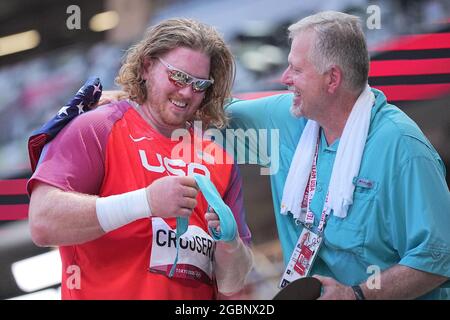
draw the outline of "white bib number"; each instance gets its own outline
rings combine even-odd
[[[212,279],[213,266],[212,262],[214,257],[215,243],[211,236],[198,226],[190,225],[185,233],[180,237],[178,262],[173,277],[179,278],[196,280],[211,284]],[[152,250],[150,258],[150,271],[169,275],[171,269],[176,256],[176,234],[162,218],[152,218],[153,237],[152,242]]]

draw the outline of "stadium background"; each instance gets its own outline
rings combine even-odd
[[[216,26],[230,45],[237,61],[237,77],[233,92],[236,96],[251,97],[260,95],[262,91],[284,90],[278,80],[285,67],[289,46],[285,31],[288,25],[311,13],[331,9],[359,15],[363,21],[372,59],[369,83],[387,92],[388,99],[398,105],[416,121],[439,152],[449,169],[450,151],[447,141],[450,135],[450,3],[444,0],[422,1],[377,1],[355,0],[334,1],[254,0],[167,1],[159,0],[83,0],[79,1],[57,0],[0,0],[0,274],[0,299],[59,299],[60,264],[56,251],[50,248],[38,248],[31,243],[27,223],[28,198],[23,187],[30,174],[27,152],[27,139],[31,132],[53,116],[91,75],[99,76],[105,89],[114,89],[114,79],[125,49],[141,37],[147,26],[169,17],[191,17]],[[276,285],[282,272],[281,252],[277,238],[268,178],[260,175],[257,166],[244,166],[242,169],[245,201],[249,224],[254,237],[255,267],[244,292],[233,299],[269,299],[277,292]],[[373,12],[370,5],[376,5],[380,10],[380,28],[371,29],[366,23]],[[80,28],[70,29],[72,23],[79,7]]]

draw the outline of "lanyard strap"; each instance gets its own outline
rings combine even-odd
[[[173,264],[169,274],[169,277],[173,277],[174,273],[175,273],[176,267],[178,260],[179,255],[180,239],[181,235],[182,235],[187,231],[189,222],[189,219],[184,217],[177,217],[176,220],[176,256]]]
[[[301,219],[303,224],[309,229],[313,226],[315,217],[313,212],[310,209],[310,205],[315,194],[317,183],[317,164],[320,135],[319,136],[316,145],[314,158],[308,183],[307,184],[301,205],[301,210],[307,213]],[[325,202],[323,207],[319,224],[317,229],[319,234],[323,233],[324,226],[328,216],[329,216],[331,210],[329,208],[329,191],[327,191]]]
[[[214,240],[219,241],[223,241],[228,242],[234,240],[237,234],[237,225],[233,214],[230,208],[223,201],[221,196],[210,179],[203,175],[195,174],[194,173],[194,177],[203,195],[207,201],[209,205],[214,211],[218,215],[220,223],[220,232],[218,232],[214,229],[209,229]]]

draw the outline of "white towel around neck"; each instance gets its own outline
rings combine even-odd
[[[354,105],[345,125],[339,144],[333,167],[329,185],[329,205],[335,216],[342,218],[346,217],[348,209],[353,202],[353,196],[354,188],[353,179],[358,175],[362,156],[367,138],[370,122],[371,109],[374,103],[375,99],[374,95],[367,84],[366,87],[360,95]],[[284,188],[281,206],[281,213],[284,214],[291,212],[295,219],[300,219],[301,208],[301,204],[310,174],[317,141],[319,133],[319,123],[309,119],[301,136],[292,160]]]

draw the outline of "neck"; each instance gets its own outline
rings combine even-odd
[[[334,100],[334,101],[328,110],[329,110],[320,121],[318,121],[324,132],[325,137],[329,146],[342,136],[347,120],[358,97],[352,96],[343,96],[339,98]]]
[[[326,141],[328,145],[332,145],[342,134],[343,128],[339,131],[333,131],[323,127],[322,126]]]

